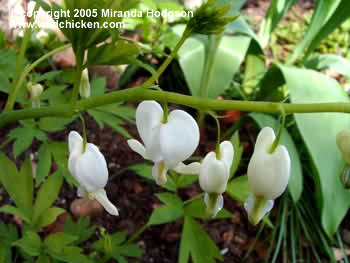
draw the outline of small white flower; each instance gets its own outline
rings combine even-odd
[[[104,187],[106,186],[108,179],[108,172],[106,160],[96,145],[87,142],[85,153],[83,150],[83,138],[75,131],[70,131],[68,139],[70,153],[68,163],[68,168],[70,172],[80,184],[80,188],[78,190],[78,195],[91,199],[95,199],[105,208],[107,212],[113,215],[118,215],[118,210],[108,199]]]
[[[154,163],[152,174],[158,184],[164,184],[167,180],[166,176],[168,169],[173,169],[179,172],[186,173],[198,173],[200,163],[193,163],[186,167],[182,162],[191,156],[197,147],[199,142],[199,129],[197,124],[193,117],[184,111],[180,110],[171,111],[168,117],[167,123],[163,123],[163,109],[156,101],[144,101],[137,106],[136,115],[136,121],[137,129],[144,145],[137,140],[133,139],[127,141],[132,150],[138,153],[144,158]]]
[[[90,83],[89,84],[88,68],[84,69],[81,76],[81,80],[79,88],[79,93],[82,98],[89,98],[91,94]]]
[[[271,153],[271,148],[276,138],[273,129],[269,127],[265,127],[260,132],[257,138],[253,154],[248,166],[248,181],[252,191],[253,195],[248,198],[245,204],[245,207],[248,213],[249,218],[252,224],[256,225],[266,213],[272,209],[273,205],[273,200],[279,197],[284,192],[289,180],[291,165],[291,161],[287,148],[281,144]]]
[[[211,216],[215,217],[218,212],[222,209],[223,205],[223,199],[222,195],[226,190],[228,180],[230,175],[230,171],[233,160],[234,154],[233,144],[229,141],[225,141],[220,144],[220,152],[219,156],[213,151],[208,153],[205,157],[200,167],[199,179],[199,183],[202,190],[206,192],[204,200],[207,206],[207,211]]]

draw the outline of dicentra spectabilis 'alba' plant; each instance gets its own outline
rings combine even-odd
[[[71,131],[68,138],[69,150],[70,153],[68,163],[68,168],[73,177],[79,182],[80,186],[78,189],[78,196],[85,197],[91,199],[96,199],[105,209],[109,213],[113,215],[118,215],[118,210],[108,199],[104,187],[106,186],[108,179],[108,172],[106,160],[96,145],[90,143],[86,143],[85,151],[84,152],[83,138],[75,131]]]
[[[84,69],[81,76],[81,80],[79,88],[79,93],[82,98],[89,98],[91,94],[90,83],[89,84],[88,68]]]
[[[139,154],[144,158],[154,163],[152,174],[158,184],[164,184],[167,180],[166,176],[168,169],[173,169],[182,173],[194,173],[198,172],[199,163],[195,163],[185,166],[182,162],[191,156],[197,147],[199,142],[199,129],[197,124],[191,115],[182,110],[174,110],[168,115],[166,124],[164,121],[164,113],[162,107],[155,101],[144,101],[137,106],[136,115],[136,126],[144,145],[137,140],[131,139],[127,141],[131,149]]]
[[[275,134],[272,128],[268,127],[264,127],[260,132],[257,138],[253,154],[248,166],[248,181],[253,194],[245,201],[245,208],[247,211],[250,222],[254,225],[258,224],[262,217],[272,209],[274,201],[273,200],[280,196],[284,192],[289,180],[291,165],[291,160],[287,148],[282,145],[278,145],[274,150],[272,148],[276,138]]]
[[[233,160],[234,154],[233,144],[229,141],[225,141],[220,144],[219,150],[219,154],[213,151],[208,153],[205,157],[200,167],[199,178],[199,183],[202,190],[205,191],[205,195],[204,200],[207,206],[207,212],[209,216],[215,217],[219,211],[223,208],[223,198],[222,194],[226,191],[227,183],[230,175],[230,171]]]

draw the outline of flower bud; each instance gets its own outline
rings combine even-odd
[[[223,205],[223,199],[222,195],[226,190],[227,184],[234,155],[234,151],[232,143],[229,141],[225,141],[220,144],[219,152],[218,156],[215,152],[209,152],[205,157],[202,163],[200,168],[199,179],[199,183],[202,190],[206,192],[204,200],[207,206],[207,212],[209,216],[215,217],[218,212],[222,209]]]
[[[336,141],[337,144],[343,156],[344,160],[347,165],[350,165],[350,131],[346,130],[343,130],[337,134]]]
[[[84,69],[82,73],[81,80],[79,88],[79,93],[82,98],[89,98],[91,94],[89,79],[88,72],[88,68]]]
[[[345,189],[350,189],[350,165],[345,165],[345,166],[340,175],[340,179]]]
[[[185,32],[192,34],[204,34],[208,35],[213,34],[219,34],[223,32],[227,24],[235,20],[239,16],[230,17],[226,16],[229,11],[231,6],[230,4],[220,5],[216,5],[215,0],[208,0],[195,10],[193,17],[189,21],[186,28]]]
[[[289,180],[291,165],[290,157],[287,148],[281,144],[271,153],[272,146],[276,138],[273,129],[269,127],[265,127],[260,132],[258,136],[252,157],[248,165],[248,182],[253,193],[253,197],[248,198],[246,202],[246,208],[249,218],[253,224],[257,224],[266,213],[271,210],[273,204],[273,200],[280,196],[284,192]]]
[[[42,85],[38,84],[32,85],[32,84],[30,81],[27,85],[27,89],[30,94],[30,99],[32,102],[32,107],[35,108],[39,108],[40,106],[40,96],[43,91],[43,89]]]

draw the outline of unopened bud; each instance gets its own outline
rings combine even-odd
[[[343,130],[337,134],[336,141],[337,144],[343,156],[346,165],[350,166],[350,131],[346,130]]]
[[[84,98],[89,98],[91,93],[90,88],[89,78],[88,73],[88,69],[84,69],[82,73],[81,80],[79,88],[79,92],[81,97]]]
[[[344,188],[349,189],[350,189],[350,165],[345,165],[345,166],[340,175],[340,179],[344,187]]]
[[[225,26],[235,20],[239,16],[226,16],[230,9],[231,5],[229,4],[220,5],[216,5],[215,0],[208,0],[207,2],[203,3],[200,7],[195,10],[193,17],[189,21],[186,28],[185,33],[194,34],[204,34],[208,35],[213,34],[219,34],[223,32],[225,28]]]
[[[38,84],[32,85],[32,84],[30,81],[27,85],[27,90],[29,91],[30,95],[30,99],[32,102],[32,107],[35,108],[39,108],[40,106],[40,96],[43,91],[43,89],[42,85]]]

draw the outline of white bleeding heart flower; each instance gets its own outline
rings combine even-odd
[[[131,149],[139,154],[144,158],[154,163],[152,174],[158,184],[164,184],[167,180],[166,176],[168,169],[173,169],[179,172],[186,173],[198,173],[200,163],[193,163],[187,167],[182,162],[191,156],[197,147],[199,142],[199,129],[197,124],[191,115],[182,110],[173,110],[168,116],[166,124],[163,121],[163,109],[156,101],[144,101],[137,106],[136,115],[136,125],[140,136],[144,144],[135,139],[131,139],[127,141]]]
[[[253,195],[248,198],[245,204],[245,207],[248,213],[249,220],[255,225],[259,223],[263,216],[273,208],[273,200],[279,197],[284,192],[289,180],[291,167],[291,160],[287,148],[282,145],[277,146],[275,150],[271,153],[271,149],[276,137],[273,129],[269,127],[265,127],[260,132],[257,138],[253,154],[248,166],[248,181],[253,194]]]
[[[87,68],[83,70],[81,77],[81,81],[79,87],[79,93],[82,98],[89,98],[91,94],[91,90],[89,80],[88,70]]]
[[[223,199],[222,195],[226,190],[228,180],[230,175],[230,171],[234,156],[234,149],[232,143],[229,141],[225,141],[220,144],[219,150],[219,154],[213,151],[208,153],[205,157],[200,167],[199,179],[199,183],[202,190],[206,192],[205,195],[204,200],[207,206],[207,213],[212,216],[215,217],[218,212],[223,208]]]
[[[104,189],[108,180],[108,172],[106,160],[96,145],[90,143],[86,143],[86,150],[83,149],[83,138],[75,131],[71,131],[68,138],[69,150],[70,153],[68,163],[68,168],[73,177],[79,182],[80,186],[78,190],[78,195],[91,199],[96,199],[105,209],[109,213],[113,215],[118,215],[118,210],[109,200]]]

